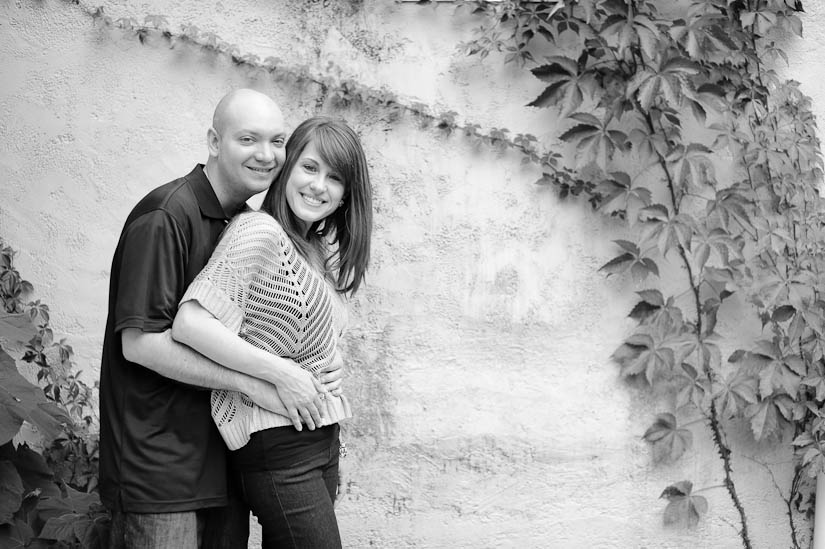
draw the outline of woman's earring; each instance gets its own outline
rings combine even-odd
[[[344,205],[344,201],[342,199],[339,203],[338,207],[340,207]]]

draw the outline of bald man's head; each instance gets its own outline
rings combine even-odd
[[[252,196],[267,189],[279,172],[284,162],[286,134],[284,118],[278,105],[269,96],[251,89],[239,89],[229,93],[220,100],[214,112],[212,126],[207,133],[207,143],[209,150],[209,158],[206,165],[208,177],[219,200],[226,211],[231,212]]]
[[[267,110],[272,109],[282,116],[280,109],[276,102],[268,96],[258,91],[246,88],[242,88],[227,93],[218,103],[213,114],[212,127],[220,134],[222,134],[228,120],[231,120],[233,116],[238,116],[238,109],[261,108]]]

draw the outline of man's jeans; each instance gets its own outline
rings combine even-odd
[[[113,512],[109,544],[109,549],[246,549],[248,540],[249,510],[242,503],[235,501],[236,505],[185,512],[152,514]]]
[[[114,549],[197,549],[200,529],[196,511],[153,514],[114,512],[112,518],[109,548]]]
[[[340,549],[341,541],[334,509],[338,478],[339,441],[337,424],[309,432],[305,430],[299,433],[292,426],[270,429],[254,434],[248,444],[236,452],[233,461],[241,478],[240,485],[243,497],[262,526],[263,534],[263,548],[294,549]]]

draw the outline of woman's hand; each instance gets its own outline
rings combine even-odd
[[[276,386],[279,395],[296,430],[302,431],[302,419],[310,430],[314,430],[316,426],[320,426],[325,415],[325,408],[320,400],[326,397],[328,392],[324,385],[310,373],[291,360],[278,357],[279,363],[270,381]]]
[[[342,393],[341,387],[343,379],[343,370],[344,362],[339,349],[336,346],[335,354],[331,363],[320,370],[320,380],[328,392],[334,396],[340,396]]]

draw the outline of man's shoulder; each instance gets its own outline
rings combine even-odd
[[[191,173],[154,188],[138,202],[128,217],[127,224],[143,215],[155,212],[173,217],[177,222],[182,222],[194,215],[199,215],[199,207],[197,197],[191,185]]]

